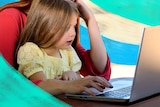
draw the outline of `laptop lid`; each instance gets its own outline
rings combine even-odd
[[[144,29],[144,35],[142,39],[141,47],[139,57],[137,64],[136,73],[135,71],[135,76],[132,89],[131,96],[131,97],[129,101],[131,102],[150,96],[156,94],[160,92],[160,83],[159,85],[160,79],[160,43],[160,27],[158,26],[154,27],[149,27]]]
[[[126,97],[120,98],[119,97],[115,98],[109,98],[108,96],[104,95],[93,96],[81,94],[77,95],[71,94],[67,94],[67,97],[70,98],[88,100],[100,101],[117,102],[133,102],[150,96],[156,94],[160,92],[160,83],[159,85],[160,77],[159,79],[160,71],[160,65],[159,67],[160,61],[160,49],[159,51],[160,45],[160,27],[147,27],[149,28],[145,28],[143,34],[141,43],[139,51],[138,61],[137,62],[135,75],[133,80],[129,78],[125,79],[122,78],[118,79],[111,79],[111,83],[113,84],[114,88],[110,90],[109,91],[112,91],[119,86],[122,88],[124,88],[126,86],[132,85],[131,92],[130,90],[131,95],[130,97]],[[118,83],[119,81],[119,85]],[[123,86],[122,84],[123,82]]]

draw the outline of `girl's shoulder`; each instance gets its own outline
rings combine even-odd
[[[43,52],[40,47],[37,47],[39,46],[32,42],[26,42],[24,45],[19,48],[18,54],[20,55],[24,55],[25,54],[29,56],[42,57],[43,57]]]
[[[27,42],[22,46],[21,47],[25,48],[30,49],[40,50],[40,46],[39,48],[38,45],[32,42]],[[33,50],[33,51],[34,51],[35,50]]]
[[[31,52],[32,53],[41,53],[42,51],[40,47],[37,47],[39,46],[32,42],[27,42],[22,46],[21,46],[19,50],[22,51],[29,53]]]

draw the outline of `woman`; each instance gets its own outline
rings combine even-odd
[[[80,73],[84,76],[88,77],[85,77],[82,79],[74,81],[67,81],[55,80],[55,79],[44,81],[38,80],[32,81],[43,89],[51,93],[51,94],[70,93],[78,93],[84,91],[88,92],[90,94],[94,95],[94,93],[88,89],[88,85],[96,88],[101,91],[103,90],[101,86],[105,86],[110,87],[112,86],[102,78],[100,77],[96,77],[101,76],[108,80],[109,80],[111,71],[110,66],[110,62],[103,44],[102,45],[102,40],[98,38],[99,44],[94,44],[97,43],[96,36],[92,36],[94,37],[90,37],[91,45],[91,50],[87,50],[87,51],[79,44],[75,43],[76,45],[72,47],[74,47],[82,61],[82,67],[80,71]],[[26,22],[26,17],[32,3],[32,0],[20,0],[22,1],[6,5],[0,9],[0,29],[2,29],[2,31],[0,31],[0,36],[3,35],[0,39],[3,43],[3,47],[0,47],[0,50],[2,54],[7,60],[9,63],[15,67],[14,56],[16,46],[18,38]],[[83,7],[79,4],[82,4],[81,0],[76,0],[78,1],[74,1],[79,5],[79,10],[83,12],[83,9],[88,7]],[[98,75],[96,76],[91,77],[93,76],[88,76],[87,75]],[[100,86],[95,82],[99,82],[101,84]],[[70,88],[65,87],[66,84],[69,84],[66,86],[70,86]]]

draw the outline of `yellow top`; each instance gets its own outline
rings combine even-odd
[[[46,76],[47,79],[51,79],[63,74],[64,72],[68,71],[72,71],[76,72],[79,71],[82,65],[80,60],[78,56],[73,47],[71,47],[68,49],[63,50],[59,50],[61,55],[61,58],[54,57],[52,56],[48,56],[47,53],[40,48],[35,44],[31,42],[27,42],[27,43],[20,47],[19,51],[18,52],[17,58],[17,62],[19,65],[18,71],[19,71],[28,78],[35,73],[40,72],[38,71],[43,71]]]

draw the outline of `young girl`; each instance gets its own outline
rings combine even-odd
[[[70,1],[56,0],[45,1],[41,0],[40,2],[36,0],[36,5],[30,9],[35,10],[28,13],[28,17],[26,25],[20,36],[20,40],[18,46],[18,50],[19,49],[17,58],[18,58],[19,69],[18,70],[28,78],[32,80],[33,80],[40,77],[48,79],[53,79],[61,77],[61,79],[66,80],[75,80],[80,78],[79,71],[81,67],[81,62],[77,54],[72,46],[71,46],[75,38],[76,34],[76,29],[78,16],[78,11],[75,4],[74,3]],[[38,10],[40,10],[35,12],[36,8]]]
[[[109,80],[110,75],[111,71],[110,66],[110,62],[106,53],[103,43],[99,34],[98,28],[97,30],[96,28],[95,33],[90,33],[91,45],[91,50],[85,50],[79,43],[74,41],[73,46],[80,57],[82,61],[82,66],[80,70],[80,73],[84,75],[85,77],[81,79],[72,81],[65,81],[54,79],[47,79],[45,75],[44,76],[43,71],[38,72],[33,75],[35,76],[28,78],[40,87],[45,90],[52,94],[69,93],[79,93],[83,91],[85,91],[89,93],[90,94],[95,95],[92,91],[87,88],[90,87],[94,87],[100,91],[104,90],[100,86],[111,87],[111,86],[107,81],[102,78],[97,76],[101,76],[108,80]],[[35,17],[34,17],[34,13],[42,11],[41,6],[43,7],[42,3],[41,5],[39,4],[44,2],[45,1],[41,1],[38,3],[39,0],[32,2],[32,0],[21,0],[20,2],[9,4],[4,6],[0,8],[0,28],[4,28],[3,29],[0,33],[0,38],[1,38],[3,34],[3,41],[2,38],[0,44],[4,44],[2,48],[0,46],[0,50],[7,60],[11,65],[15,66],[13,58],[12,58],[14,53],[14,49],[16,45],[17,38],[19,38],[19,34],[23,28],[26,23],[26,17],[30,16],[31,18],[31,12],[35,19],[31,24],[37,21],[39,19]],[[81,0],[78,0],[74,2],[76,2],[80,11],[81,16],[84,18],[88,26],[97,28],[97,25],[92,13],[91,13],[85,5]],[[6,52],[4,49],[3,51],[5,45],[6,48],[11,52]],[[51,1],[57,2],[53,0],[50,1],[48,0],[46,2],[50,3]],[[76,77],[80,78],[78,77],[80,76],[75,73],[74,73]],[[36,30],[34,31],[28,31],[31,33],[36,32]],[[98,75],[96,76],[85,76],[87,75]],[[8,26],[4,25],[8,25],[9,22],[12,25]],[[40,8],[37,8],[37,5],[40,5]],[[56,17],[51,14],[52,18]],[[13,39],[8,39],[8,35],[11,38]],[[41,25],[42,31],[43,29],[43,25]],[[31,11],[29,16],[28,11]],[[56,13],[60,16],[62,14]],[[103,61],[96,61],[97,59]],[[32,4],[31,8],[30,10],[30,8],[31,3]],[[91,26],[92,23],[95,26]],[[10,32],[7,31],[9,28]],[[41,16],[40,20],[43,18]],[[94,35],[94,34],[98,34],[99,35]],[[32,41],[34,38],[31,38]],[[33,26],[27,25],[31,27]],[[78,32],[78,28],[77,26],[77,30]],[[23,40],[25,41],[27,42],[27,40]],[[103,59],[99,58],[103,57]],[[53,31],[56,30],[55,28]],[[95,43],[100,42],[97,44]],[[26,58],[29,59],[30,57]],[[36,26],[39,27],[41,26]],[[23,44],[19,45],[20,46]],[[101,47],[103,48],[98,48]]]

